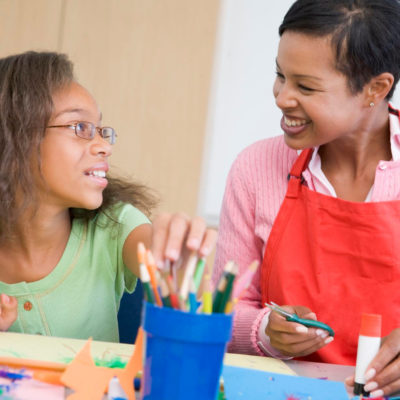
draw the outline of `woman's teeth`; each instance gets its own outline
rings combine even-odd
[[[291,120],[285,117],[284,116],[284,121],[287,126],[290,127],[301,126],[306,124],[306,120]]]

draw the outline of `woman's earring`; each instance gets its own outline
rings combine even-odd
[[[369,106],[372,107],[374,107],[375,103],[374,105],[374,102],[370,102]]]

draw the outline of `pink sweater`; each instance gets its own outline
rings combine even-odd
[[[266,244],[274,221],[285,195],[287,186],[287,176],[297,156],[297,152],[287,147],[283,139],[283,135],[254,143],[239,154],[232,167],[228,177],[220,219],[219,234],[213,276],[214,286],[221,275],[225,264],[229,259],[238,262],[240,274],[254,260],[262,261]],[[229,346],[229,352],[263,355],[258,346],[258,329],[263,316],[269,310],[262,308],[259,278],[257,273],[245,297],[236,306],[232,341]],[[371,201],[378,201],[400,199],[400,165],[399,148],[400,129],[398,118],[391,116],[391,134],[393,161],[382,161],[378,164],[373,189],[369,196]],[[303,175],[309,187],[319,192],[326,192],[327,188],[323,184],[316,173],[307,169]]]

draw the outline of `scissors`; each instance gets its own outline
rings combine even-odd
[[[330,334],[328,335],[333,337],[335,333],[331,327],[324,323],[316,320],[300,318],[297,314],[288,312],[281,307],[275,303],[271,301],[270,303],[265,303],[265,305],[272,309],[272,310],[285,317],[287,321],[295,322],[303,325],[309,327],[317,328],[326,330]]]

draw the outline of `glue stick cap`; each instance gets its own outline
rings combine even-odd
[[[371,314],[363,313],[361,318],[361,322],[360,335],[364,336],[375,337],[381,337],[381,321],[382,319],[381,315],[377,314]]]

